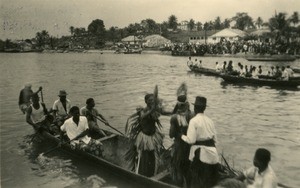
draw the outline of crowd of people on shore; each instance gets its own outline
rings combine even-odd
[[[222,42],[214,43],[216,44],[210,43],[205,44],[195,43],[172,43],[165,47],[165,51],[166,49],[177,52],[188,51],[193,52],[191,53],[195,55],[212,54],[234,54],[241,53],[248,54],[248,53],[264,55],[265,54],[273,55],[276,54],[290,54],[294,55],[300,53],[300,44],[295,42],[289,43],[290,44],[282,43],[264,42],[255,40],[230,42],[230,41],[223,40]]]
[[[171,116],[169,134],[170,138],[174,140],[171,153],[171,171],[173,183],[178,186],[183,187],[194,188],[198,187],[207,188],[213,187],[218,188],[236,187],[240,187],[271,188],[277,188],[277,178],[269,163],[271,159],[271,152],[264,148],[260,148],[256,150],[253,161],[254,166],[246,170],[234,178],[228,178],[220,182],[219,172],[220,166],[219,154],[217,148],[217,132],[213,121],[204,113],[207,106],[207,98],[203,96],[196,96],[193,105],[194,111],[190,110],[191,105],[187,99],[187,87],[184,82],[179,88],[177,94],[177,101],[174,110],[171,112],[165,111],[158,96],[158,92],[157,85],[154,93],[146,94],[144,99],[146,106],[137,109],[137,113],[132,116],[137,120],[134,124],[139,129],[130,128],[129,135],[138,156],[134,157],[135,163],[135,172],[148,177],[152,177],[157,173],[159,154],[160,150],[164,147],[162,143],[164,135],[160,131],[161,124],[159,120],[161,114]],[[97,123],[97,119],[109,125],[106,119],[95,108],[95,102],[93,98],[87,98],[85,107],[72,106],[65,90],[59,91],[58,95],[59,99],[54,102],[53,106],[49,111],[43,102],[42,87],[39,88],[37,92],[33,92],[30,84],[28,84],[21,90],[19,100],[19,106],[22,112],[26,114],[26,119],[27,123],[33,126],[34,130],[38,133],[46,130],[53,134],[60,133],[60,139],[67,137],[72,147],[84,150],[95,154],[101,156],[100,150],[102,143],[96,140],[106,136]],[[41,92],[42,101],[40,102],[39,92]]]

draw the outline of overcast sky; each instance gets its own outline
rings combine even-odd
[[[265,22],[277,12],[286,12],[288,17],[294,12],[300,10],[300,0],[0,0],[1,31],[0,34],[2,40],[7,38],[12,39],[20,39],[33,38],[38,31],[47,30],[51,36],[55,36],[70,35],[69,30],[70,26],[87,28],[88,24],[95,19],[100,19],[104,21],[104,24],[107,30],[112,26],[116,26],[120,28],[126,27],[131,23],[140,23],[141,20],[150,18],[159,23],[166,21],[171,14],[175,15],[179,22],[192,19],[196,21],[204,22],[213,20],[219,15],[222,21],[226,18],[230,18],[236,15],[237,12],[246,12],[255,20],[260,16]]]

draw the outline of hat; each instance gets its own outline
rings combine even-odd
[[[178,102],[182,102],[182,103],[186,102],[187,99],[186,95],[181,95],[177,97]]]
[[[29,88],[33,86],[29,83],[26,83],[25,86],[27,88]]]
[[[192,103],[193,105],[198,106],[206,106],[207,100],[206,98],[201,96],[197,96],[194,103]]]
[[[67,94],[65,90],[60,90],[58,96],[66,96]]]

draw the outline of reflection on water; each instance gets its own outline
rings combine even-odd
[[[300,101],[299,88],[289,90],[277,88],[235,85],[224,83],[221,78],[196,74],[189,71],[186,65],[187,58],[155,54],[130,55],[106,53],[102,54],[96,53],[79,54],[75,53],[63,54],[41,54],[29,53],[27,54],[1,54],[1,78],[0,82],[1,112],[1,178],[3,187],[33,187],[37,185],[45,187],[82,187],[101,187],[114,186],[122,188],[130,187],[131,183],[108,174],[102,169],[97,168],[74,157],[57,150],[41,159],[37,156],[54,146],[50,144],[43,144],[39,146],[32,145],[27,135],[31,135],[34,131],[25,121],[25,116],[21,114],[17,106],[17,101],[20,90],[26,82],[32,82],[33,90],[37,90],[39,86],[43,86],[43,97],[47,107],[50,108],[58,97],[58,91],[64,89],[69,93],[68,97],[73,105],[84,106],[86,98],[93,97],[96,102],[96,107],[106,118],[112,126],[123,132],[127,118],[134,112],[137,106],[144,106],[144,95],[153,91],[155,85],[158,85],[159,97],[163,99],[166,110],[172,110],[176,102],[176,90],[182,82],[186,82],[188,86],[188,100],[193,103],[196,95],[206,96],[208,100],[208,106],[205,113],[215,122],[218,134],[218,150],[228,157],[228,161],[239,169],[245,168],[251,165],[254,152],[259,147],[267,147],[272,153],[272,159],[271,164],[277,173],[280,182],[296,187],[300,187],[300,181],[292,177],[300,173],[299,161],[300,151],[299,127]],[[232,59],[234,63],[250,64],[243,58],[202,57],[203,66],[213,68],[216,61],[221,62]],[[161,122],[163,126],[162,132],[166,135],[164,142],[166,147],[171,146],[172,140],[168,138],[169,124],[169,117],[161,116]],[[290,61],[288,65],[300,67],[300,63],[297,59],[294,63]],[[263,68],[271,67],[272,63],[265,62]],[[263,62],[251,62],[251,64],[258,66]],[[18,181],[11,177],[19,177]],[[104,129],[110,129],[101,124]]]

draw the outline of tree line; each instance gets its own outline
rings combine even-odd
[[[35,45],[35,48],[43,48],[47,46],[52,49],[57,48],[64,48],[72,46],[72,48],[100,48],[104,46],[107,41],[113,43],[121,41],[121,39],[130,35],[133,35],[139,38],[153,34],[158,34],[168,38],[168,35],[179,30],[180,23],[175,15],[170,15],[167,21],[160,23],[158,23],[152,19],[148,18],[143,20],[139,23],[130,23],[126,28],[111,27],[107,30],[102,19],[95,19],[89,24],[87,28],[70,26],[69,30],[71,35],[59,38],[51,36],[48,31],[44,30],[36,33],[35,39],[27,39],[27,41],[34,41]],[[300,26],[296,26],[299,22],[299,13],[295,11],[293,14],[289,16],[285,13],[275,13],[268,21],[264,21],[260,16],[255,20],[245,12],[240,12],[231,18],[227,18],[222,21],[218,15],[214,20],[204,23],[190,19],[187,23],[187,27],[189,31],[215,30],[219,30],[230,27],[242,30],[255,29],[259,29],[262,27],[268,27],[271,31],[276,33],[276,38],[279,39],[283,37],[287,38],[295,37],[299,37],[300,30]],[[7,48],[12,48],[16,46],[8,39],[5,41],[0,40],[0,50]],[[234,22],[234,26],[230,24]]]

